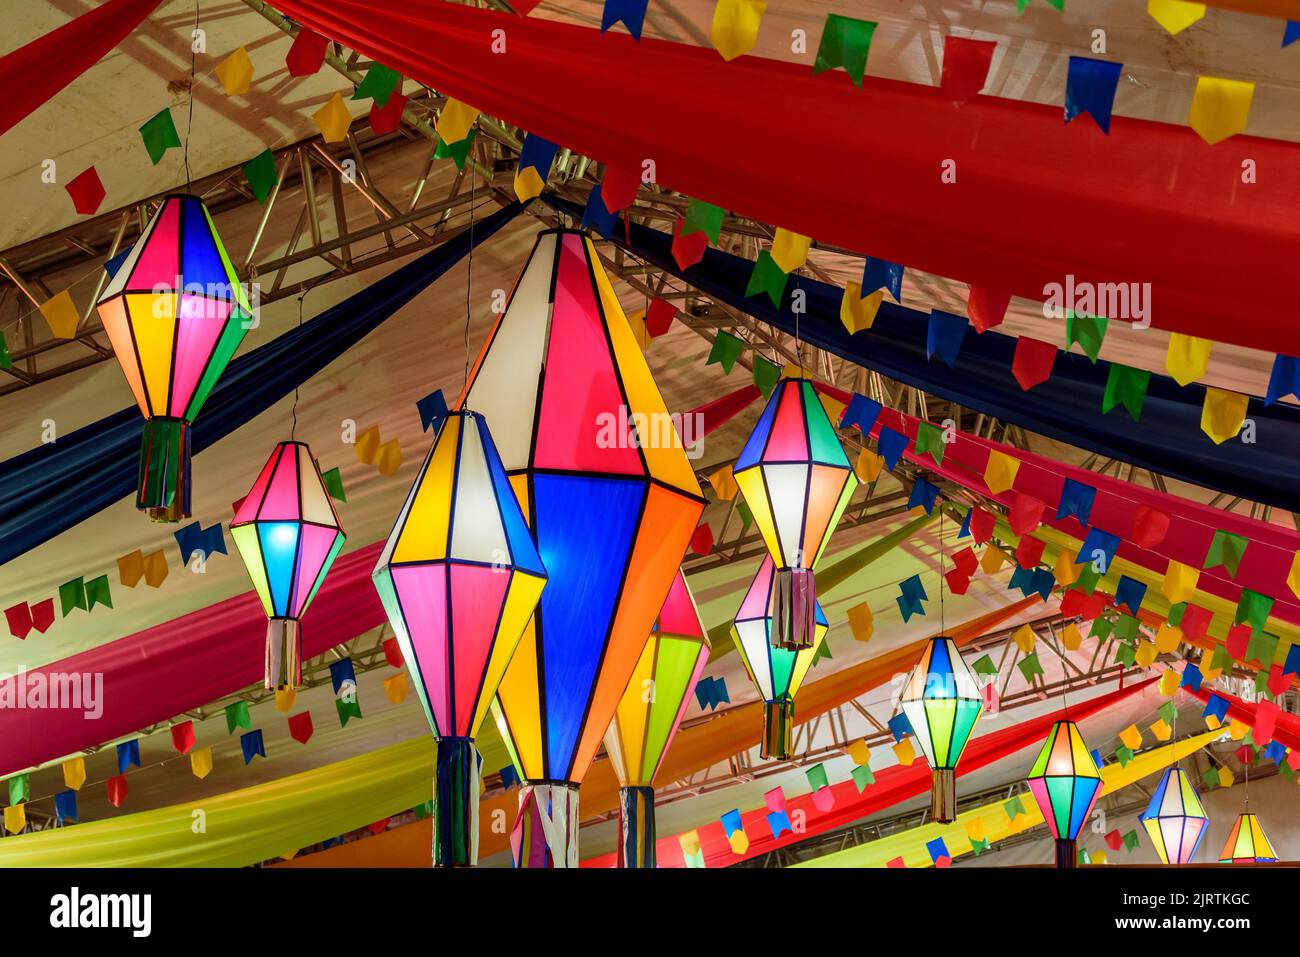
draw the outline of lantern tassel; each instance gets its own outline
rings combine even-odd
[[[477,864],[479,826],[480,757],[471,738],[445,737],[438,740],[434,782],[433,861],[435,867],[471,867]]]
[[[955,768],[939,768],[932,771],[932,816],[935,822],[942,823],[952,823],[955,819],[956,796],[955,779]]]
[[[301,639],[299,622],[295,619],[273,617],[268,620],[265,649],[265,665],[264,686],[265,690],[282,690],[288,688],[297,688],[301,683]]]
[[[656,868],[656,838],[654,796],[654,787],[640,786],[620,788],[620,838],[618,850],[618,867],[623,868]]]
[[[761,749],[761,759],[786,759],[791,756],[794,709],[793,699],[788,697],[777,701],[764,701],[764,731]]]
[[[578,785],[565,781],[545,782],[528,781],[521,787],[518,814],[511,835],[512,851],[516,868],[578,868]]]
[[[189,423],[181,419],[160,417],[147,419],[144,424],[140,453],[136,508],[147,512],[151,520],[158,522],[177,522],[190,516],[190,464],[191,452]]]
[[[1075,840],[1057,839],[1055,845],[1056,868],[1061,869],[1077,869],[1077,849]]]
[[[776,571],[774,583],[773,620],[770,636],[771,644],[774,648],[796,651],[812,647],[816,633],[816,609],[815,578],[810,568],[783,568]]]

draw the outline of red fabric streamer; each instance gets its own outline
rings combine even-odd
[[[967,547],[955,553],[951,557],[956,569],[960,571],[964,576],[969,577],[973,575],[978,567],[979,561],[972,547]]]
[[[1300,259],[1300,221],[1293,214],[1292,183],[1300,179],[1300,144],[1240,135],[1229,150],[1208,147],[1190,127],[1115,116],[1109,138],[1063,122],[1060,106],[977,95],[956,110],[942,89],[869,76],[860,91],[831,73],[814,75],[807,65],[743,56],[726,63],[710,48],[607,33],[593,28],[430,0],[275,0],[283,13],[445,94],[606,164],[637,164],[653,156],[659,184],[758,220],[930,273],[1043,301],[1051,284],[1138,283],[1155,327],[1281,353],[1293,349],[1292,304],[1287,284],[1276,281]],[[814,178],[772,159],[772,144],[788,140],[791,117],[798,117],[804,151],[820,159]],[[1247,190],[1238,189],[1243,154],[1273,173]],[[673,133],[625,107],[650,97]],[[509,55],[496,54],[489,39],[496,28],[508,35]],[[863,250],[863,222],[889,225]],[[956,162],[957,182],[944,182],[938,171],[945,158]],[[557,97],[556,90],[583,90],[582,96]],[[1094,225],[1042,229],[1041,223]]]
[[[714,543],[714,535],[709,525],[705,523],[697,528],[690,541],[690,550],[700,556],[706,556],[711,553]]]
[[[5,133],[77,78],[115,47],[159,5],[160,0],[109,0],[107,2],[0,58],[0,87],[6,94],[0,101],[0,134]]]
[[[1264,730],[1269,732],[1269,740],[1275,740],[1294,752],[1300,749],[1300,716],[1284,712],[1259,714],[1259,704],[1252,704],[1221,690],[1211,690],[1203,686],[1194,691],[1185,685],[1182,690],[1188,692],[1203,702],[1208,702],[1212,694],[1227,701],[1228,707],[1226,715],[1228,719],[1240,721],[1257,729],[1257,723],[1262,717],[1264,721]],[[1256,744],[1261,743],[1259,737],[1255,735]],[[1260,702],[1265,705],[1272,702]]]
[[[702,434],[708,435],[729,421],[760,397],[761,393],[755,385],[747,385],[682,415],[685,416],[702,416]]]
[[[1021,568],[1031,570],[1037,567],[1041,561],[1045,546],[1045,542],[1030,535],[1024,535],[1020,540],[1015,551],[1016,561]]]

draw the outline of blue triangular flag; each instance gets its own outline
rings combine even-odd
[[[123,774],[129,766],[141,767],[139,744],[139,739],[133,739],[129,741],[118,743],[116,747],[118,774]]]
[[[417,406],[423,431],[429,431],[431,427],[436,434],[443,419],[449,414],[449,408],[442,390],[438,389],[432,393],[418,400]]]
[[[1288,20],[1285,25],[1282,46],[1286,47],[1293,43],[1300,38],[1300,21]]]
[[[937,488],[923,478],[918,477],[913,486],[907,505],[909,509],[919,506],[923,508],[927,515],[932,514],[938,492]]]
[[[1119,583],[1115,590],[1114,601],[1114,607],[1123,608],[1127,607],[1129,614],[1137,616],[1147,589],[1147,584],[1135,580],[1127,576],[1121,576]]]
[[[344,682],[350,681],[355,689],[356,683],[355,671],[352,659],[348,657],[329,664],[333,690],[336,696]]]
[[[882,288],[886,289],[897,303],[901,298],[901,285],[904,269],[902,265],[868,256],[865,261],[860,293],[863,298]]]
[[[948,313],[937,310],[930,312],[927,333],[927,358],[932,360],[937,355],[951,368],[955,367],[969,324],[966,317]]]
[[[1075,564],[1093,563],[1099,559],[1103,560],[1098,569],[1102,574],[1109,570],[1119,543],[1119,537],[1103,531],[1093,526],[1088,532],[1075,560]]]
[[[104,264],[104,269],[110,279],[114,277],[116,273],[121,267],[130,254],[132,247],[128,246],[117,254],[109,259]]]
[[[241,751],[246,765],[256,756],[266,757],[262,730],[259,728],[242,734],[240,738]]]
[[[893,471],[908,443],[907,436],[883,425],[879,431],[877,438],[877,448],[885,463],[887,469]]]
[[[841,428],[847,428],[857,425],[864,437],[868,436],[882,409],[882,405],[874,400],[859,394],[854,394],[841,419]]]
[[[55,794],[55,805],[56,817],[60,823],[70,820],[75,822],[79,820],[76,796],[76,791],[70,789]]]
[[[970,526],[972,509],[968,509],[964,517],[962,524],[956,537],[958,539],[966,537],[970,535]]]
[[[601,29],[602,34],[619,21],[623,22],[632,36],[639,41],[648,4],[648,0],[606,0],[602,16]]]
[[[558,150],[558,145],[533,133],[527,133],[521,147],[519,162],[517,168],[517,173],[527,168],[535,169],[542,181],[546,181]]]
[[[1089,524],[1091,509],[1096,495],[1096,488],[1066,477],[1060,497],[1056,517],[1058,521],[1073,515],[1083,527]]]
[[[1065,98],[1065,120],[1067,124],[1078,115],[1085,112],[1092,116],[1102,131],[1108,134],[1113,103],[1122,69],[1122,64],[1071,55],[1069,62]]]
[[[598,184],[592,190],[584,210],[581,225],[582,229],[593,228],[605,238],[613,240],[614,229],[618,219],[617,214],[609,212],[604,203],[601,194],[601,188]]]
[[[900,610],[902,618],[905,623],[909,621],[911,617],[918,614],[925,615],[925,609],[919,600],[914,601],[910,600],[903,596],[897,596],[896,602]]]
[[[912,733],[913,729],[905,714],[899,712],[890,719],[888,723],[888,727],[893,736],[896,743],[901,741],[903,738]]]
[[[1265,405],[1271,405],[1288,395],[1300,398],[1300,360],[1294,357],[1279,354],[1275,358],[1270,377],[1265,399]]]
[[[1212,693],[1205,706],[1202,717],[1206,718],[1213,717],[1222,723],[1227,713],[1229,706],[1229,702],[1220,695]]]
[[[1008,589],[1020,591],[1024,597],[1028,597],[1036,592],[1033,568],[1023,568],[1017,564],[1014,568],[1008,584]]]
[[[921,581],[919,573],[907,578],[899,583],[900,590],[903,595],[911,601],[922,600],[928,600],[928,596]]]
[[[512,764],[500,769],[499,773],[503,788],[507,790],[519,783],[519,778],[516,769]]]
[[[1190,663],[1186,663],[1182,674],[1181,687],[1187,687],[1193,691],[1199,690],[1203,680],[1203,676],[1199,668],[1194,664]]]
[[[1051,571],[1045,568],[1037,568],[1032,571],[1032,591],[1037,592],[1043,601],[1047,601],[1056,583],[1054,576]]]

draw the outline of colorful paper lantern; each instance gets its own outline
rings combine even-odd
[[[935,821],[950,824],[956,817],[955,769],[983,709],[983,701],[977,677],[964,660],[954,640],[944,635],[931,639],[903,690],[900,705],[932,770],[932,811]]]
[[[814,644],[816,595],[813,571],[859,481],[810,380],[785,377],[776,384],[758,421],[732,471],[776,564],[775,613],[771,638],[776,647],[797,651]]]
[[[1073,868],[1077,866],[1076,840],[1100,793],[1102,783],[1099,770],[1074,721],[1062,720],[1054,724],[1028,776],[1028,784],[1056,843],[1056,867]]]
[[[1219,859],[1219,863],[1261,863],[1276,862],[1277,856],[1256,815],[1249,812],[1244,812],[1238,816],[1229,835]]]
[[[467,411],[454,411],[444,419],[380,555],[372,576],[438,744],[434,786],[434,866],[473,866],[477,861],[480,758],[473,744],[502,677],[546,583],[545,571],[483,416]]]
[[[815,605],[815,628],[813,644],[798,651],[775,647],[771,638],[775,615],[777,570],[771,557],[766,555],[743,600],[732,627],[732,637],[748,675],[764,701],[764,731],[760,753],[763,759],[785,759],[791,756],[795,696],[815,658],[830,626],[819,604]]]
[[[346,539],[309,447],[303,442],[287,441],[278,443],[245,499],[241,502],[230,525],[232,535],[268,617],[264,683],[266,690],[296,688],[301,682],[301,638],[299,624]]]
[[[1185,772],[1178,767],[1168,769],[1156,789],[1146,810],[1140,818],[1162,863],[1185,864],[1191,861],[1202,838],[1208,819],[1198,794]]]
[[[147,512],[154,521],[174,522],[190,516],[190,426],[246,334],[253,316],[248,301],[204,204],[194,195],[171,195],[164,200],[99,299],[97,309],[111,345],[145,419],[140,458],[136,507]]]
[[[641,655],[703,509],[703,496],[678,434],[618,300],[589,240],[571,230],[542,231],[472,373],[465,404],[486,417],[548,575],[548,583],[498,691],[499,709],[523,783],[512,843],[520,866],[576,866],[577,789],[593,759]]]
[[[654,780],[689,703],[693,689],[709,657],[710,643],[684,576],[679,570],[603,741],[620,784],[620,822],[618,858],[619,867],[655,868]]]

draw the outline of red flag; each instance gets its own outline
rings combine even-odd
[[[1290,685],[1290,680],[1289,676],[1283,673],[1281,665],[1275,664],[1271,666],[1267,683],[1268,690],[1275,696],[1279,696],[1289,689]]]
[[[107,795],[109,802],[116,807],[121,807],[127,796],[128,792],[127,777],[123,774],[108,779],[107,784]]]
[[[1197,605],[1188,604],[1185,609],[1179,625],[1186,639],[1191,642],[1203,637],[1212,617],[1212,612]]]
[[[195,744],[195,733],[192,720],[171,726],[171,734],[173,746],[178,753],[187,755]]]
[[[705,523],[697,528],[690,541],[690,549],[700,556],[707,556],[712,550],[714,543],[714,537],[709,525]]]
[[[1009,293],[1002,293],[971,285],[969,289],[967,311],[972,324],[979,334],[1002,323],[1011,297]]]
[[[404,658],[396,636],[383,641],[383,648],[386,660],[393,667],[399,669],[404,666]]]
[[[679,267],[684,270],[689,268],[699,262],[703,257],[708,245],[708,234],[702,230],[684,236],[680,233],[684,224],[684,219],[679,219],[674,231],[674,237],[671,249],[674,259]]]
[[[609,213],[620,212],[635,201],[640,182],[640,171],[638,167],[607,166],[600,185],[601,191],[601,199]]]
[[[32,626],[43,635],[54,622],[54,598],[48,598],[41,602],[32,606]]]
[[[93,164],[68,182],[65,187],[73,201],[76,212],[81,215],[90,215],[96,213],[105,198],[105,189]]]
[[[952,594],[961,595],[966,594],[970,584],[970,578],[959,569],[955,568],[945,573],[945,578],[949,590]]]
[[[1272,741],[1280,708],[1276,703],[1262,699],[1255,706],[1255,720],[1252,731],[1252,737],[1256,745],[1263,747]]]
[[[391,818],[385,818],[366,826],[372,835],[377,835],[388,829]]]
[[[1076,615],[1087,621],[1093,621],[1100,615],[1106,604],[1106,596],[1100,592],[1089,595],[1080,589],[1070,589],[1065,592],[1062,598],[1060,609],[1063,616],[1071,617]]]
[[[305,27],[300,27],[286,56],[286,64],[291,77],[305,77],[316,73],[323,63],[327,47],[328,40]]]
[[[1045,545],[1043,541],[1026,534],[1022,536],[1017,546],[1015,553],[1017,561],[1021,568],[1028,569],[1035,569],[1041,560]]]
[[[397,129],[400,124],[404,109],[408,101],[408,97],[393,90],[385,104],[381,107],[377,102],[373,101],[369,115],[369,120],[372,131],[375,135],[381,135],[389,133]]]
[[[291,735],[299,743],[306,744],[311,737],[314,729],[310,711],[304,711],[289,718],[288,723]]]
[[[988,542],[991,538],[995,523],[994,515],[980,508],[972,508],[970,514],[970,521],[969,530],[975,542],[981,544]]]
[[[647,331],[653,339],[666,333],[677,313],[677,307],[670,301],[660,298],[654,298],[648,308],[645,323]]]
[[[1018,338],[1012,364],[1012,371],[1021,388],[1026,391],[1045,381],[1050,377],[1058,350],[1056,346],[1050,343],[1028,337],[1022,336]]]
[[[1008,517],[1011,529],[1016,535],[1024,536],[1031,532],[1038,527],[1045,509],[1045,504],[1042,500],[1022,492],[1016,492]]]
[[[1123,839],[1118,829],[1114,829],[1105,835],[1104,840],[1111,850],[1117,851],[1122,847]]]
[[[1153,548],[1161,543],[1167,535],[1170,525],[1170,515],[1151,506],[1141,505],[1136,509],[1132,538],[1135,543],[1144,548]]]
[[[972,547],[968,546],[952,556],[955,568],[960,570],[963,575],[969,578],[974,574],[978,566],[979,561]]]
[[[1226,637],[1225,646],[1228,652],[1237,661],[1244,659],[1251,634],[1251,626],[1245,622],[1233,626],[1229,629]]]
[[[20,640],[25,638],[33,626],[31,610],[26,602],[22,602],[5,610],[5,616],[12,635]]]
[[[983,41],[949,35],[945,39],[940,87],[955,103],[962,103],[979,93],[985,84],[993,55],[997,45],[995,41]]]

